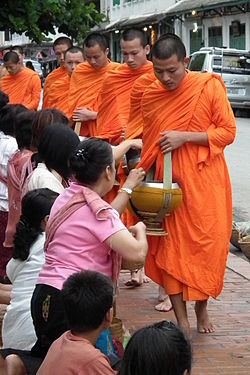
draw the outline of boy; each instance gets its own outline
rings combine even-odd
[[[106,356],[98,350],[94,346],[100,333],[104,330],[108,328],[112,320],[113,313],[112,309],[113,301],[113,286],[111,280],[103,274],[92,271],[87,271],[72,274],[64,284],[62,291],[62,297],[66,315],[71,330],[66,332],[52,344],[37,374],[38,375],[54,375],[58,374],[71,375],[75,374],[84,375],[113,375],[117,373],[112,369]]]

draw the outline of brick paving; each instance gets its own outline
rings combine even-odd
[[[217,300],[210,300],[209,305],[209,311],[216,330],[213,334],[198,334],[195,328],[195,317],[193,309],[193,302],[188,303],[188,312],[190,319],[193,340],[193,364],[192,375],[210,375],[214,374],[241,375],[241,374],[250,375],[250,263],[232,254],[229,254],[223,290]],[[173,311],[168,313],[158,312],[154,310],[154,306],[157,302],[157,297],[158,287],[152,282],[144,285],[138,288],[129,288],[124,286],[124,281],[128,279],[130,273],[122,271],[120,286],[120,294],[117,299],[117,314],[122,320],[124,325],[131,333],[142,326],[147,325],[160,320],[167,319],[175,320]]]

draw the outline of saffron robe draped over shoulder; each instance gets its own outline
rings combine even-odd
[[[64,67],[59,67],[51,72],[46,78],[44,83],[43,92],[43,101],[42,108],[50,108],[49,101],[49,94],[51,87],[56,81],[57,80],[66,76],[68,76],[68,73],[66,68]]]
[[[122,135],[127,125],[130,111],[130,96],[132,88],[136,80],[143,74],[153,71],[153,64],[149,61],[138,69],[132,69],[127,66],[127,64],[123,64],[117,69],[108,73],[104,81],[100,94],[100,101],[97,119],[97,136],[104,139],[108,139],[111,144],[118,145],[122,140]]]
[[[48,107],[51,108],[55,108],[63,112],[69,117],[69,95],[70,81],[70,77],[68,74],[58,78],[52,85],[51,83],[50,89],[48,93]]]
[[[32,70],[24,67],[21,71],[16,74],[8,74],[1,78],[1,88],[9,97],[9,104],[22,104],[26,107],[31,110],[37,110],[40,101],[41,89],[41,81],[38,73]]]
[[[133,139],[142,137],[143,127],[143,121],[141,109],[141,103],[142,97],[145,91],[156,79],[153,70],[152,71],[143,75],[136,80],[132,88],[130,96],[130,112],[128,121],[125,132],[125,139]]]
[[[186,286],[188,290],[186,300],[192,299],[192,291],[200,292],[202,296],[206,295],[216,298],[222,290],[232,224],[232,200],[230,180],[223,152],[224,148],[234,141],[236,130],[235,119],[226,95],[225,85],[217,74],[188,72],[179,87],[172,91],[167,91],[157,79],[142,96],[142,111],[144,120],[143,137],[143,146],[140,164],[147,172],[155,161],[155,180],[163,179],[163,155],[157,142],[161,137],[160,132],[168,130],[202,132],[207,132],[209,144],[208,148],[187,142],[172,152],[173,181],[177,182],[183,191],[183,202],[164,222],[168,233],[167,237],[149,237],[149,249],[145,266],[146,274],[156,282],[162,284],[160,274],[164,271],[173,278]]]
[[[92,111],[98,111],[98,103],[97,99],[107,72],[117,68],[121,64],[113,62],[109,62],[105,67],[98,69],[93,68],[87,61],[86,62],[80,63],[74,70],[72,75],[70,84],[69,103],[69,113],[71,118],[73,113],[78,107],[87,108]],[[81,136],[96,136],[96,120],[90,120],[88,121],[82,122],[80,133]]]

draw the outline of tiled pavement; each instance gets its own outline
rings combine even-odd
[[[192,375],[210,375],[214,374],[241,375],[241,374],[250,375],[250,263],[243,259],[230,253],[228,260],[223,291],[216,301],[211,299],[209,303],[209,311],[216,330],[214,334],[198,334],[195,328],[195,316],[193,310],[193,303],[188,303],[188,312],[190,319],[193,340],[193,366]],[[156,285],[152,282],[135,289],[131,289],[124,286],[124,282],[130,274],[122,270],[120,286],[120,294],[117,300],[117,314],[122,320],[125,326],[131,333],[138,328],[157,321],[165,319],[170,319],[175,320],[173,312],[165,313],[158,312],[154,310],[158,289]]]

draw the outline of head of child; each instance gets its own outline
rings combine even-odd
[[[15,137],[16,117],[20,114],[24,112],[28,112],[29,111],[26,107],[21,104],[6,104],[0,111],[0,131],[2,131],[5,135],[9,135],[10,136]]]
[[[92,341],[93,345],[100,332],[108,328],[112,320],[113,314],[113,285],[111,280],[103,274],[93,271],[83,271],[72,274],[64,283],[62,291],[62,299],[69,326],[73,334],[95,338]]]
[[[75,180],[80,184],[93,188],[98,192],[100,196],[104,196],[113,186],[115,178],[115,163],[111,146],[106,142],[97,138],[89,138],[79,143],[79,145],[70,157],[69,160],[70,167]]]
[[[124,356],[119,374],[120,375],[185,375],[190,374],[191,368],[191,363],[192,355],[190,342],[185,337],[182,331],[171,322],[167,321],[162,321],[138,330],[131,338],[125,350]]]
[[[27,260],[31,246],[37,238],[39,234],[44,231],[47,223],[51,208],[58,194],[46,188],[36,189],[29,192],[23,197],[22,202],[22,209],[20,219],[16,227],[16,232],[14,238],[14,242],[13,253],[12,255],[14,259]]]

